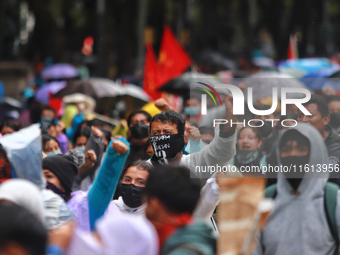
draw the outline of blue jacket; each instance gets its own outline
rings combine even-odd
[[[129,143],[123,138],[119,138],[111,141],[107,149],[105,157],[99,169],[98,174],[95,179],[91,188],[88,193],[89,212],[90,224],[91,230],[93,230],[95,225],[96,220],[103,216],[104,213],[109,204],[112,199],[115,192],[126,160],[130,150]],[[111,146],[111,145],[114,140],[120,140],[128,145],[128,149],[127,153],[121,155],[117,155],[115,151]]]

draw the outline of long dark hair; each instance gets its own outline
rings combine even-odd
[[[75,134],[72,140],[73,146],[75,146],[78,138],[83,136],[87,138],[88,140],[89,138],[91,133],[91,129],[89,127],[85,126],[86,127],[82,127],[78,128],[78,129]]]

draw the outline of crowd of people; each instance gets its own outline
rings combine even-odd
[[[138,108],[112,130],[99,122],[86,120],[80,104],[66,106],[64,115],[59,117],[53,108],[46,106],[42,108],[38,123],[23,127],[19,117],[9,115],[2,122],[0,128],[0,208],[0,253],[24,255],[63,254],[165,255],[216,254],[216,243],[219,233],[215,212],[219,202],[219,178],[241,178],[249,175],[241,169],[256,167],[260,170],[251,177],[267,179],[266,196],[275,199],[275,205],[260,236],[254,254],[339,254],[340,203],[336,203],[338,199],[340,144],[340,97],[335,95],[328,97],[313,94],[308,102],[303,105],[312,115],[305,115],[297,108],[288,114],[299,123],[295,126],[287,128],[278,121],[273,124],[265,119],[283,119],[279,112],[266,116],[252,116],[264,124],[260,127],[255,127],[220,124],[215,126],[199,113],[200,101],[196,96],[184,98],[182,112],[175,112],[163,98],[154,103],[161,111],[156,115]],[[236,122],[238,117],[233,114],[233,98],[231,94],[224,97],[223,109],[224,119]],[[238,171],[226,172],[197,171],[197,165],[202,169],[217,166],[235,166]],[[281,166],[299,170],[294,172],[267,172],[270,166]],[[272,106],[261,104],[256,107],[265,111]],[[318,167],[326,171],[307,171]]]

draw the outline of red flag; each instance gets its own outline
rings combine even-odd
[[[146,53],[144,69],[143,90],[147,92],[153,100],[156,100],[161,97],[161,93],[156,90],[162,85],[161,82],[160,68],[156,60],[155,54],[153,48],[151,44],[147,44],[146,47]]]
[[[289,44],[288,48],[287,59],[290,60],[298,59],[298,57],[297,44],[294,36],[290,36]]]
[[[184,72],[187,67],[191,64],[192,60],[183,47],[179,44],[171,30],[169,26],[165,25],[164,28],[159,58],[159,63],[161,70],[161,85],[172,79],[178,76]]]

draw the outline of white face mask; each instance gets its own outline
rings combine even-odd
[[[59,150],[61,149],[58,150],[54,152],[46,153],[47,156],[53,156],[56,155],[61,154],[63,153]]]

